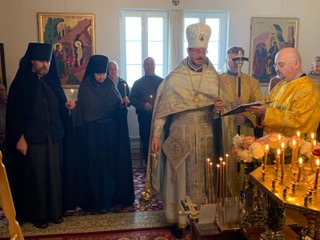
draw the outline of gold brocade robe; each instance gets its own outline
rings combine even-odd
[[[248,74],[242,73],[241,76],[241,95],[240,99],[242,104],[249,103],[257,101],[262,101],[263,98],[259,82],[258,80]],[[238,81],[236,76],[233,76],[227,73],[220,74],[221,87],[227,94],[227,100],[230,104],[239,98],[238,95]],[[224,151],[230,155],[233,144],[233,137],[238,134],[238,125],[235,124],[235,119],[236,115],[232,115],[223,117],[224,126],[231,126],[224,130],[225,133],[224,138]],[[244,112],[240,114],[245,116],[247,120],[248,124],[242,125],[240,127],[240,135],[249,136],[254,136],[254,127],[256,126],[255,115],[248,112]],[[238,174],[236,174],[237,170],[234,168],[229,168],[228,177],[229,187],[232,193],[238,194]],[[236,160],[230,158],[230,161],[238,161]]]
[[[279,132],[286,136],[290,137],[297,134],[297,131],[300,131],[302,137],[306,134],[315,133],[319,124],[320,116],[320,93],[319,89],[309,76],[304,76],[289,82],[283,80],[275,86],[266,99],[266,101],[274,101],[267,108],[264,119],[262,123],[264,128],[264,133],[267,134],[271,132]]]
[[[217,98],[219,93],[218,87],[219,83],[218,75],[209,59],[203,67],[203,72],[198,72],[192,71],[187,64],[187,57],[175,68],[161,84],[158,89],[154,109],[154,113],[151,133],[151,137],[156,136],[162,139],[161,150],[162,148],[162,156],[158,156],[156,163],[148,160],[148,170],[152,169],[152,183],[154,188],[161,193],[164,198],[166,219],[170,223],[178,223],[178,211],[181,210],[181,200],[184,200],[186,195],[189,195],[194,201],[198,200],[203,201],[206,196],[205,177],[205,173],[206,159],[213,157],[213,140],[212,123],[213,105]],[[226,92],[220,91],[220,96],[223,100],[226,96]],[[168,122],[171,118],[170,130],[163,124]],[[200,101],[195,101],[195,93],[197,93]],[[179,221],[182,227],[185,223]]]
[[[240,99],[243,104],[249,103],[257,101],[262,101],[263,98],[260,86],[258,80],[253,77],[243,73],[241,75],[241,95]],[[227,94],[227,99],[229,103],[233,102],[238,99],[238,84],[237,77],[230,75],[227,73],[223,73],[220,75],[221,87]],[[245,125],[241,125],[240,130],[240,135],[249,136],[254,136],[254,127],[256,126],[255,121],[255,115],[248,112],[244,112],[240,115],[244,115],[247,119],[249,123]],[[238,125],[234,124],[235,115],[227,116],[233,119],[233,126],[229,130],[230,136],[234,137],[237,133],[237,126]]]

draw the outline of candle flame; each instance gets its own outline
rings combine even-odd
[[[313,133],[311,133],[311,139],[313,140],[315,136],[315,134]]]
[[[217,164],[217,168],[221,167],[219,166],[221,165]]]
[[[75,90],[71,89],[71,93],[75,92],[73,91]]]
[[[284,142],[281,143],[281,148],[283,148],[284,150],[285,144],[284,146]]]
[[[278,138],[279,142],[281,139],[281,135],[279,133]]]
[[[301,165],[303,161],[303,160],[300,156],[299,161],[300,166]]]
[[[297,134],[298,137],[300,137],[300,131],[298,131]]]
[[[277,155],[280,155],[281,151],[278,147],[277,151]]]
[[[207,162],[210,162],[210,158],[207,158]]]
[[[318,159],[316,159],[316,164],[318,168],[320,164],[320,160]]]
[[[269,147],[269,145],[267,144],[266,144],[265,149],[268,153]]]
[[[296,145],[296,140],[294,138],[293,143],[293,147],[297,146]]]
[[[153,98],[153,95],[150,95],[150,98]]]

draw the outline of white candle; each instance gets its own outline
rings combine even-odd
[[[126,84],[125,83],[123,84],[124,88],[124,97],[126,97]]]

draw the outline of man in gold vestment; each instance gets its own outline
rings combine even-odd
[[[212,115],[217,111],[222,111],[224,108],[224,102],[217,100],[218,94],[218,75],[213,65],[206,56],[208,43],[211,32],[210,26],[200,23],[189,25],[186,31],[188,42],[188,57],[183,60],[167,77],[158,88],[156,100],[154,108],[153,123],[151,134],[151,152],[161,154],[160,147],[164,153],[166,161],[158,156],[159,163],[155,164],[148,160],[148,169],[154,169],[157,164],[158,170],[153,171],[153,185],[157,191],[161,192],[164,198],[166,219],[170,224],[177,224],[179,219],[179,227],[185,227],[186,223],[186,219],[178,216],[178,211],[182,209],[181,202],[187,195],[191,197],[193,201],[203,202],[207,196],[205,181],[205,168],[207,158],[213,158],[215,149],[213,149]],[[182,238],[182,232],[177,230],[172,229],[172,233],[178,238]],[[221,90],[220,95],[221,99],[225,98],[225,93]],[[159,180],[162,174],[164,184]],[[164,133],[167,128],[168,133]],[[150,163],[155,165],[150,167]],[[170,127],[166,128],[170,123]]]
[[[274,101],[268,105],[261,101],[261,106],[254,106],[247,109],[247,111],[254,113],[257,117],[257,122],[263,127],[266,134],[272,132],[278,132],[289,137],[295,135],[299,130],[302,136],[316,132],[320,118],[320,93],[319,89],[310,77],[306,76],[302,70],[300,53],[295,48],[284,48],[278,52],[275,58],[275,68],[281,80],[272,90],[265,100],[268,101]]]
[[[232,46],[227,51],[227,58],[225,62],[228,71],[220,74],[221,87],[227,94],[227,99],[233,109],[241,104],[244,104],[263,100],[262,92],[261,91],[259,81],[253,77],[241,72],[240,77],[241,88],[240,91],[240,98],[238,95],[239,87],[238,83],[239,79],[238,76],[238,61],[233,61],[233,59],[239,57],[244,55],[244,49],[239,46]],[[233,146],[233,138],[236,134],[247,136],[255,136],[254,130],[256,126],[255,115],[249,112],[243,112],[243,113],[235,115],[226,116],[222,118],[224,125],[229,127],[223,129],[225,133],[223,141],[224,153],[230,153]],[[238,179],[237,170],[233,168],[235,164],[229,164],[228,179],[228,183],[231,193],[238,194],[240,190],[236,187],[240,184]],[[234,159],[230,159],[230,161],[237,161]],[[243,62],[241,64],[240,69],[242,66]]]
[[[228,100],[231,104],[232,108],[239,106],[241,104],[249,103],[263,100],[263,98],[259,83],[259,81],[253,77],[246,74],[242,72],[240,76],[241,80],[241,93],[239,98],[238,95],[238,61],[233,61],[233,59],[238,57],[239,51],[244,54],[243,48],[238,46],[231,46],[227,51],[227,58],[225,61],[227,69],[227,72],[220,74],[221,87],[227,92],[227,96]],[[249,135],[254,136],[255,119],[255,115],[248,112],[244,112],[237,115],[231,115],[234,125],[233,127],[229,129],[230,136],[234,137],[237,133],[237,126],[240,126],[240,131],[239,135]]]

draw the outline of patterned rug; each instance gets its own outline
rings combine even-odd
[[[163,202],[153,198],[148,204],[145,211],[140,211],[140,201],[145,184],[145,174],[146,168],[134,166],[133,169],[135,194],[136,196],[133,206],[126,208],[122,208],[116,209],[116,211],[104,214],[98,214],[84,211],[80,208],[68,211],[64,219],[64,222],[60,224],[51,224],[50,222],[48,229],[38,229],[34,227],[32,223],[26,223],[21,226],[22,231],[24,236],[27,237],[41,236],[48,240],[47,236],[57,236],[75,234],[94,233],[114,231],[123,231],[141,229],[161,228],[169,226],[166,222],[163,210]],[[8,235],[8,223],[2,211],[0,213],[0,239],[7,239]],[[138,238],[141,239],[151,239],[149,238]],[[136,238],[127,238],[130,239],[138,239]],[[55,237],[51,239],[56,239]]]

